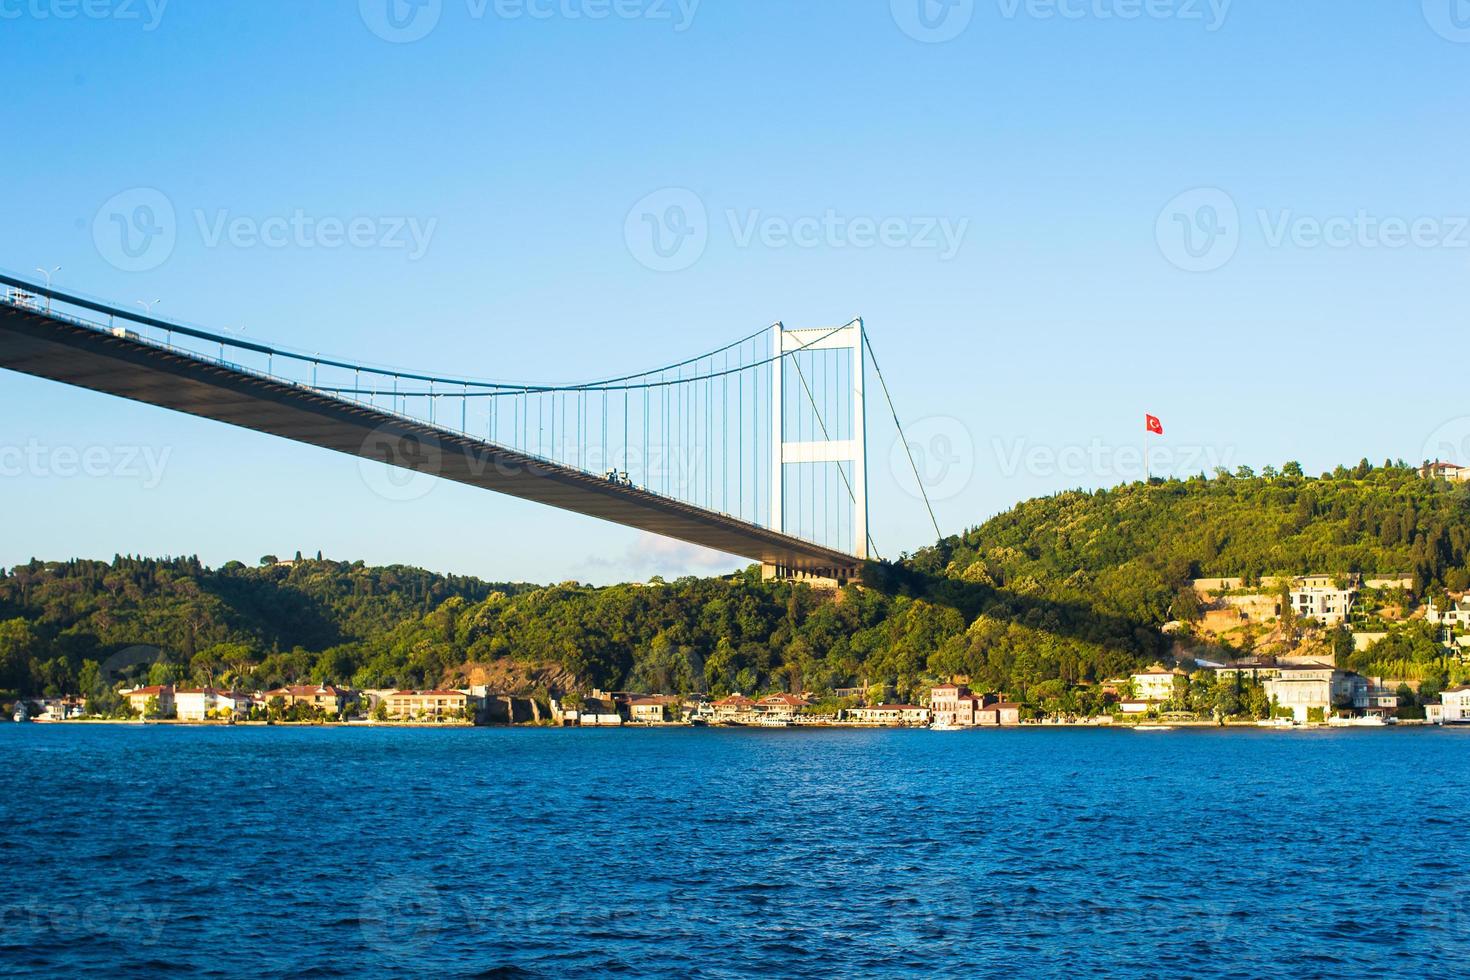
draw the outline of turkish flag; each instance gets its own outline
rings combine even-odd
[[[1160,419],[1150,414],[1146,414],[1146,428],[1148,432],[1161,436],[1165,433]]]

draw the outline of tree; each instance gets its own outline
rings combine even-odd
[[[1289,461],[1283,465],[1281,473],[1284,477],[1299,479],[1304,476],[1302,465],[1297,461]]]

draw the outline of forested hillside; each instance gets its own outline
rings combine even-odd
[[[684,691],[828,691],[863,684],[888,684],[910,698],[933,679],[963,674],[977,686],[1037,700],[1166,656],[1172,643],[1161,634],[1191,577],[1309,572],[1402,572],[1414,575],[1417,591],[1465,588],[1470,537],[1470,488],[1427,480],[1402,465],[1362,465],[1319,478],[1306,478],[1294,464],[1258,475],[1243,472],[1036,499],[898,563],[871,567],[863,584],[832,593],[760,581],[758,574],[607,587],[493,584],[402,567],[375,568],[318,559],[208,569],[194,559],[32,563],[0,576],[0,688],[34,694],[99,684],[98,666],[134,644],[157,646],[164,662],[103,670],[100,680],[184,680],[269,686],[308,679],[364,686],[429,686],[463,674],[467,664],[511,661],[567,668],[582,686]]]

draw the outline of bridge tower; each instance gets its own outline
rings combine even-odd
[[[841,350],[851,352],[851,390],[847,393],[852,417],[843,424],[831,419],[824,420],[823,428],[836,424],[838,434],[847,434],[849,438],[801,442],[786,440],[787,408],[785,369],[791,367],[786,356],[774,356],[772,367],[770,416],[772,420],[770,510],[772,529],[785,534],[785,468],[788,464],[819,463],[850,464],[850,476],[845,480],[851,493],[854,554],[865,561],[869,556],[864,382],[866,361],[864,324],[860,317],[837,331],[821,328],[787,330],[781,322],[773,325],[772,355],[784,355],[797,351]],[[797,578],[827,584],[841,584],[846,573],[835,569],[828,575],[773,565],[763,565],[763,578]],[[806,393],[798,389],[790,400],[802,399]]]

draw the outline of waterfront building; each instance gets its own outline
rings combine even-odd
[[[222,714],[237,717],[247,717],[254,699],[249,695],[233,692],[224,692],[209,688],[176,688],[173,700],[176,718],[186,721],[200,721],[218,717]]]
[[[761,698],[754,703],[753,710],[759,719],[769,722],[788,722],[794,720],[802,710],[810,705],[808,701],[797,695],[778,693]]]
[[[1430,719],[1439,723],[1460,724],[1470,724],[1470,685],[1459,685],[1441,692],[1438,716]]]
[[[1309,713],[1315,710],[1320,711],[1324,719],[1338,708],[1359,709],[1367,707],[1367,679],[1348,671],[1340,670],[1331,665],[1311,662],[1280,664],[1274,676],[1266,678],[1264,684],[1266,694],[1277,706],[1291,710],[1294,720],[1301,722],[1309,721]]]
[[[330,714],[340,713],[348,700],[346,692],[330,684],[324,685],[292,685],[265,692],[262,696],[267,706],[278,697],[287,708],[301,703]]]
[[[1164,702],[1175,698],[1176,688],[1187,683],[1187,673],[1179,668],[1166,669],[1160,664],[1155,664],[1144,672],[1130,675],[1135,700]]]
[[[439,720],[461,716],[469,702],[469,696],[463,692],[452,690],[400,690],[389,696],[384,702],[390,718],[401,721],[412,720]]]
[[[994,695],[975,695],[965,685],[947,684],[931,688],[929,705],[935,724],[967,727],[996,722],[987,720],[981,716],[985,709],[997,700]]]
[[[141,716],[145,713],[150,699],[156,699],[157,705],[152,717],[171,716],[174,711],[174,688],[170,685],[151,685],[122,692],[132,709]]]
[[[715,701],[711,706],[712,717],[716,722],[735,723],[742,723],[750,720],[754,712],[754,700],[737,693]]]
[[[633,696],[627,700],[629,720],[636,723],[658,723],[666,720],[669,706],[678,706],[683,699],[674,695]]]
[[[1022,706],[1018,703],[1010,702],[999,702],[990,707],[996,715],[996,724],[1003,726],[1020,725],[1020,714]]]
[[[859,724],[898,726],[902,725],[913,726],[927,725],[931,719],[931,709],[919,706],[904,704],[882,704],[849,709],[847,713],[848,719]]]

